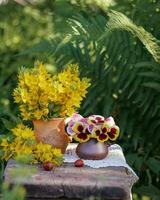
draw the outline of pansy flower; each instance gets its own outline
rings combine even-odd
[[[81,114],[75,113],[70,117],[66,118],[65,123],[67,124],[71,122],[73,122],[71,123],[79,121],[84,118],[80,115]]]
[[[108,124],[109,123],[104,122],[101,128],[102,132],[102,133],[106,134],[110,129],[108,128],[110,128]]]
[[[73,136],[75,133],[71,127],[71,126],[68,125],[66,129],[67,133],[71,136]]]
[[[105,127],[101,128],[103,127],[99,125],[99,126],[94,127],[92,132],[93,136],[93,138],[95,138],[100,142],[104,142],[108,140],[108,137],[107,132],[108,128]]]
[[[97,140],[100,142],[104,142],[108,140],[108,135],[104,133],[100,133],[97,137]]]
[[[95,126],[92,131],[92,134],[93,138],[97,138],[97,135],[98,137],[101,133],[101,128],[97,126]]]
[[[78,113],[74,113],[71,118],[72,121],[78,121],[84,118],[79,114]]]
[[[87,121],[88,124],[96,125],[96,123],[97,123],[95,119],[91,118],[88,118]]]
[[[99,123],[99,124],[104,122],[104,117],[100,115],[92,115],[87,118],[92,122],[96,124]]]
[[[77,134],[76,134],[73,136],[75,140],[81,142],[79,143],[86,142],[90,139],[90,136],[84,132],[82,132]]]
[[[84,118],[80,115],[76,113],[70,118],[70,121],[66,124],[68,124],[67,129],[66,128],[68,134],[72,136],[73,138],[81,143],[83,142],[87,142],[90,138],[94,138],[98,140],[96,141],[103,142],[109,140],[113,141],[116,140],[119,135],[119,127],[117,126],[116,125],[114,120],[113,117],[109,117],[105,119],[103,116],[97,115],[92,115],[87,118]]]
[[[109,117],[105,119],[105,124],[109,125],[107,126],[110,127],[111,127],[115,125],[115,121],[114,121],[113,117]]]
[[[88,124],[87,130],[92,134],[93,133],[94,125],[92,124]]]
[[[91,133],[88,129],[88,127],[87,127],[84,132],[88,135],[91,135]]]
[[[116,140],[119,135],[119,127],[115,125],[116,126],[111,127],[109,132],[107,133],[110,140],[114,141],[115,140]]]
[[[75,122],[72,127],[72,130],[76,133],[81,133],[85,131],[85,124],[84,124],[81,122]]]

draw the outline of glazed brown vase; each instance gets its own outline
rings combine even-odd
[[[107,144],[99,142],[95,139],[91,139],[88,141],[83,143],[79,143],[76,149],[76,152],[78,156],[82,159],[91,160],[100,160],[105,158],[108,154],[108,148]]]
[[[35,120],[33,121],[35,134],[36,136],[37,141],[39,141],[43,142],[47,144],[49,144],[56,148],[60,148],[62,153],[64,154],[68,145],[69,141],[69,138],[66,132],[65,131],[65,122],[63,118],[54,118],[52,119],[47,121],[41,120]]]

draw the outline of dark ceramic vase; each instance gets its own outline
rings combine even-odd
[[[95,139],[91,139],[88,141],[83,143],[79,143],[76,149],[76,152],[78,156],[82,159],[91,160],[99,160],[103,159],[107,156],[108,152],[108,148],[107,144],[99,142]]]

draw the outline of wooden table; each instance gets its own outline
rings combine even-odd
[[[82,168],[78,168],[74,167],[73,163],[65,163],[60,167],[56,168],[53,170],[48,172],[43,170],[42,165],[36,165],[37,172],[29,178],[24,177],[20,179],[13,179],[10,175],[10,171],[14,169],[18,169],[22,166],[13,160],[9,160],[4,175],[5,181],[10,183],[14,185],[16,183],[20,182],[26,188],[27,192],[28,199],[63,199],[69,198],[70,199],[77,199],[75,198],[83,199],[92,196],[101,197],[98,199],[115,200],[131,200],[131,189],[130,180],[131,178],[130,173],[127,168],[121,167],[111,167],[94,169],[86,166]],[[31,164],[26,167],[31,168]]]

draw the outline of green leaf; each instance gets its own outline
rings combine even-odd
[[[160,170],[160,161],[154,158],[149,158],[149,161],[148,159],[146,163],[150,169],[155,173],[159,174]]]
[[[151,78],[153,78],[155,79],[153,80],[158,79],[160,78],[159,74],[156,73],[158,72],[154,72],[147,71],[143,72],[140,72],[139,75],[140,76]]]
[[[144,157],[139,157],[139,155],[135,161],[135,167],[137,171],[141,171],[142,169],[142,168],[144,161]]]
[[[129,162],[129,165],[133,166],[138,157],[139,156],[135,153],[128,153],[130,154],[126,154],[126,159],[128,164]]]
[[[15,125],[15,122],[10,121],[4,118],[1,118],[2,121],[4,125],[7,130],[10,130],[15,127],[16,123]]]
[[[153,89],[159,92],[160,92],[160,83],[154,82],[148,82],[141,84],[145,87]]]
[[[160,189],[156,187],[153,185],[150,185],[146,186],[142,186],[134,190],[139,194],[147,195],[153,198],[157,198],[157,200],[159,200],[160,194]]]

